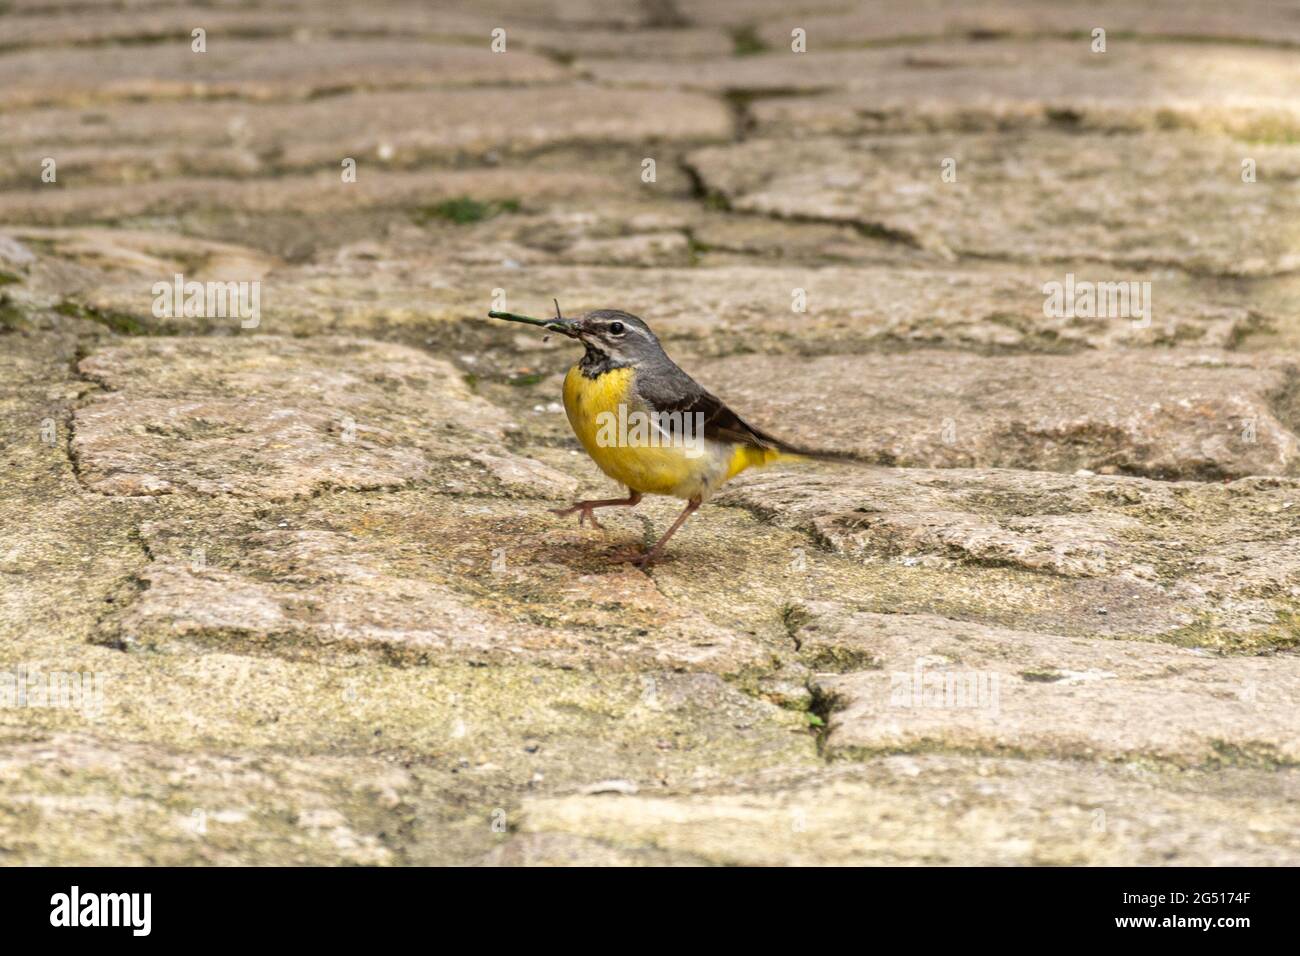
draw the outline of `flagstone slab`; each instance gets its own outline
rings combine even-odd
[[[156,45],[143,57],[129,47],[19,50],[0,55],[0,109],[9,110],[46,105],[81,105],[134,98],[167,99],[235,96],[248,99],[297,98],[354,88],[377,89],[558,81],[569,76],[568,71],[543,57],[521,51],[494,55],[486,41],[478,48],[395,39],[291,41],[218,40],[214,36],[205,53],[193,52],[189,42]]]
[[[123,103],[89,107],[58,107],[0,115],[0,155],[6,162],[0,185],[38,190],[45,157],[55,159],[61,183],[77,186],[181,177],[264,176],[282,172],[334,169],[337,183],[354,187],[389,173],[436,160],[457,161],[522,154],[559,145],[592,142],[646,145],[652,157],[667,142],[727,140],[734,122],[725,104],[715,98],[677,91],[617,91],[584,85],[566,87],[442,89],[355,92],[294,103],[219,100],[196,106],[188,102]],[[356,176],[344,184],[342,162],[353,159]],[[629,164],[628,177],[638,180],[640,164]]]
[[[983,581],[972,586],[988,604],[976,613],[937,602],[930,609],[949,616],[1074,637],[1086,635],[1160,641],[1215,650],[1265,651],[1296,646],[1300,636],[1300,548],[1300,487],[1295,479],[1259,478],[1208,484],[1005,470],[884,469],[828,464],[812,468],[764,471],[742,477],[715,499],[742,507],[779,526],[804,530],[825,548],[880,568],[968,569]],[[851,597],[867,610],[888,611],[897,599],[854,589]],[[1014,573],[1002,580],[998,568]]]
[[[513,455],[503,444],[512,424],[507,414],[474,395],[450,364],[405,347],[360,340],[319,338],[307,341],[268,337],[234,337],[205,339],[142,338],[92,354],[78,363],[81,374],[105,387],[75,411],[70,449],[85,485],[100,494],[131,496],[167,494],[233,495],[277,500],[310,495],[324,488],[383,488],[432,481],[445,488],[465,490],[486,479],[526,487],[537,481],[565,484],[562,476]]]
[[[963,37],[980,40],[1004,36],[1076,36],[1083,45],[1091,41],[1093,29],[1105,28],[1110,51],[1131,42],[1132,36],[1295,44],[1300,43],[1300,16],[1292,5],[1274,0],[1249,0],[1227,6],[1208,0],[1152,0],[1139,4],[1117,3],[1079,4],[1061,0],[990,0],[975,5],[957,0],[933,0],[920,4],[903,0],[884,0],[859,7],[812,5],[792,17],[787,9],[764,10],[758,36],[775,48],[789,47],[791,26],[798,25],[807,31],[810,49],[904,40],[920,37]]]
[[[0,707],[0,855],[19,865],[1294,865],[1300,860],[1295,719],[1300,639],[1300,396],[1296,366],[1300,97],[1295,10],[1265,0],[1114,3],[774,0],[716,6],[613,0],[381,0],[380,4],[0,0],[0,683],[85,676],[103,695]],[[626,564],[679,514],[681,503],[656,496],[583,527],[552,508],[621,494],[579,448],[557,399],[575,343],[485,318],[489,307],[547,315],[622,307],[648,320],[676,360],[755,423],[800,444],[861,459],[785,461],[740,475],[686,523],[651,569]],[[174,280],[258,284],[261,316],[154,314]],[[1142,291],[1140,312],[1062,293],[1121,286]],[[808,53],[787,53],[793,28],[807,29]],[[209,53],[189,52],[193,27],[205,27]],[[1107,29],[1106,53],[1090,52],[1092,26]]]
[[[1079,470],[1167,479],[1211,480],[1256,475],[1300,475],[1300,425],[1283,401],[1300,379],[1300,366],[1286,360],[1210,351],[1162,352],[1088,352],[1076,355],[990,357],[922,349],[902,355],[825,356],[813,358],[736,355],[694,366],[694,374],[749,419],[803,448],[853,453],[866,461],[905,467],[1017,468],[1071,473]],[[784,383],[780,391],[769,388],[774,378]]]
[[[963,130],[1064,126],[1072,129],[1161,131],[1177,128],[1287,142],[1300,127],[1300,66],[1291,50],[1205,44],[1137,44],[1115,39],[1104,53],[1094,53],[1087,38],[1071,41],[1007,41],[887,47],[868,54],[862,68],[872,81],[853,80],[848,91],[836,90],[825,95],[772,98],[755,102],[750,109],[759,129],[767,135],[851,135],[876,132]],[[792,59],[774,54],[763,59],[780,72],[790,71]]]
[[[176,753],[159,748],[64,734],[31,741],[7,741],[0,749],[0,777],[4,782],[0,834],[7,858],[33,863],[93,866],[136,865],[304,865],[346,861],[354,865],[392,865],[403,861],[397,841],[419,787],[409,772],[384,760]]]
[[[1054,126],[1080,129],[1157,131],[1184,128],[1287,142],[1299,128],[1300,69],[1291,50],[1209,44],[1137,43],[1115,39],[1105,52],[1094,52],[1087,36],[1074,40],[1008,40],[890,45],[872,49],[826,49],[797,54],[779,44],[773,51],[740,58],[714,58],[682,68],[663,58],[583,59],[578,65],[603,83],[638,88],[665,87],[744,95],[755,99],[746,108],[764,135],[853,135],[878,132],[972,131]]]
[[[1066,761],[911,755],[884,757],[864,767],[845,768],[782,779],[778,773],[730,789],[674,795],[612,794],[530,798],[524,802],[518,847],[504,851],[553,863],[554,839],[579,837],[597,844],[594,850],[567,843],[565,856],[598,865],[613,852],[653,864],[667,860],[696,865],[1222,865],[1229,861],[1291,866],[1300,855],[1296,771],[1236,770],[1222,773],[1168,774]]]
[[[430,215],[436,220],[443,218],[442,203],[468,199],[481,203],[540,203],[583,196],[631,198],[639,194],[639,178],[623,174],[629,164],[613,172],[606,163],[595,169],[556,168],[540,162],[529,168],[513,167],[430,170],[371,170],[361,162],[356,182],[342,182],[341,169],[276,177],[239,179],[194,177],[152,180],[133,185],[90,184],[63,189],[0,190],[0,217],[7,223],[48,226],[102,224],[128,219],[190,218],[201,228],[220,216],[237,220],[237,234],[225,238],[257,242],[258,235],[249,235],[248,218],[296,215],[370,214],[364,231],[374,231],[395,219],[404,224]],[[358,229],[354,223],[348,232],[355,242]]]
[[[563,264],[574,253],[625,260],[646,252],[673,256],[676,244],[655,238],[695,227],[690,217],[638,220],[635,207],[610,199],[610,219],[592,215],[576,221],[548,214],[504,216],[446,237],[442,255],[424,253],[425,233],[416,233],[399,248],[360,244],[340,248],[331,261],[278,267],[262,279],[266,297],[294,303],[292,312],[265,316],[264,331],[366,333],[372,330],[459,320],[505,339],[507,330],[485,318],[496,288],[504,291],[509,307],[527,313],[550,312],[557,297],[566,313],[618,307],[643,317],[690,370],[698,359],[754,348],[769,356],[935,348],[964,349],[986,354],[1021,352],[1075,353],[1079,351],[1181,346],[1217,351],[1269,340],[1287,325],[1287,299],[1267,301],[1227,284],[1168,271],[1125,271],[1115,281],[1151,284],[1148,319],[1065,311],[1049,314],[1044,287],[1075,275],[1078,282],[1106,282],[1109,270],[1099,266],[887,268],[875,263],[854,267],[735,263],[702,268],[656,267],[652,276],[645,268]],[[69,286],[79,300],[100,309],[132,315],[144,325],[176,330],[209,328],[202,320],[178,318],[159,324],[152,318],[152,276],[108,273]],[[539,334],[510,337],[533,358],[548,353]],[[651,230],[610,237],[607,228],[621,222],[622,228]],[[865,244],[863,256],[889,258],[883,248]],[[16,236],[42,235],[15,229]],[[553,339],[549,351],[564,348]]]
[[[227,39],[310,38],[418,38],[472,46],[490,45],[493,29],[506,29],[507,49],[589,56],[637,56],[694,57],[731,55],[734,41],[726,31],[716,28],[615,28],[611,26],[578,30],[556,26],[553,9],[548,15],[518,17],[518,13],[446,9],[446,4],[430,5],[416,2],[363,7],[328,2],[278,9],[247,7],[134,7],[110,12],[56,11],[7,16],[5,36],[0,37],[0,49],[117,42],[190,43],[193,29],[202,26],[212,37]]]
[[[928,615],[894,615],[860,612],[834,601],[805,605],[794,635],[803,657],[819,672],[812,684],[831,712],[823,751],[833,759],[929,749],[1045,755],[1073,759],[1120,760],[1147,758],[1189,766],[1242,762],[1264,766],[1295,765],[1300,754],[1300,725],[1295,706],[1300,700],[1300,657],[1228,658],[1160,644],[1064,637],[996,628]]]
[[[1300,148],[1175,134],[1092,137],[1041,131],[1004,134],[940,134],[850,139],[755,140],[694,152],[688,160],[708,189],[721,195],[737,210],[777,217],[849,223],[927,249],[951,254],[1043,262],[1074,258],[1109,262],[1118,267],[1167,266],[1204,274],[1263,277],[1300,268],[1300,216]],[[1243,161],[1254,160],[1257,180],[1243,182]],[[1208,220],[1220,225],[1208,234],[1203,227]]]
[[[257,648],[295,658],[357,654],[405,666],[470,663],[480,666],[536,665],[600,671],[681,671],[739,676],[767,672],[774,664],[781,645],[718,625],[667,598],[640,572],[606,563],[579,575],[556,565],[555,539],[570,536],[570,524],[542,510],[514,503],[458,505],[455,499],[422,502],[419,515],[401,511],[398,499],[338,515],[315,508],[274,521],[253,519],[224,531],[193,519],[148,521],[140,530],[154,560],[139,574],[146,587],[116,625],[121,640],[131,647]],[[593,561],[600,561],[599,545],[588,542]]]

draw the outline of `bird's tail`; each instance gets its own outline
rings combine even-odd
[[[846,462],[860,462],[860,459],[846,453],[813,451],[781,443],[760,446],[751,444],[744,444],[737,447],[732,459],[728,478],[750,467],[760,467],[777,462],[791,462],[811,460]]]
[[[816,450],[801,448],[778,440],[769,448],[762,449],[764,456],[763,464],[775,461],[788,461],[809,460],[846,463],[861,463],[862,459],[854,454],[846,452]]]

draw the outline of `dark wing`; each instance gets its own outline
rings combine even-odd
[[[784,442],[748,424],[718,398],[706,390],[673,363],[669,362],[638,371],[636,389],[639,396],[656,411],[702,416],[705,437],[719,442],[742,443],[762,448],[771,448],[794,453],[799,452]],[[670,418],[662,426],[671,433],[676,429]]]

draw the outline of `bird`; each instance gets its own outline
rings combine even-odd
[[[595,509],[637,506],[646,494],[665,495],[686,500],[685,508],[654,545],[644,552],[618,555],[617,559],[645,568],[662,556],[665,546],[688,518],[726,482],[746,469],[785,459],[844,457],[800,449],[752,426],[669,358],[655,333],[643,319],[619,309],[590,310],[577,319],[563,318],[557,301],[555,319],[539,319],[499,310],[488,311],[490,317],[536,325],[576,340],[585,348],[582,356],[568,371],[563,382],[563,403],[570,425],[585,451],[605,474],[629,489],[626,498],[583,500],[552,512],[561,516],[578,515],[580,526],[588,520],[599,529]]]

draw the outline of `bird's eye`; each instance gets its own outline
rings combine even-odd
[[[613,335],[623,335],[625,328],[621,322],[615,321],[608,326],[609,333]]]

